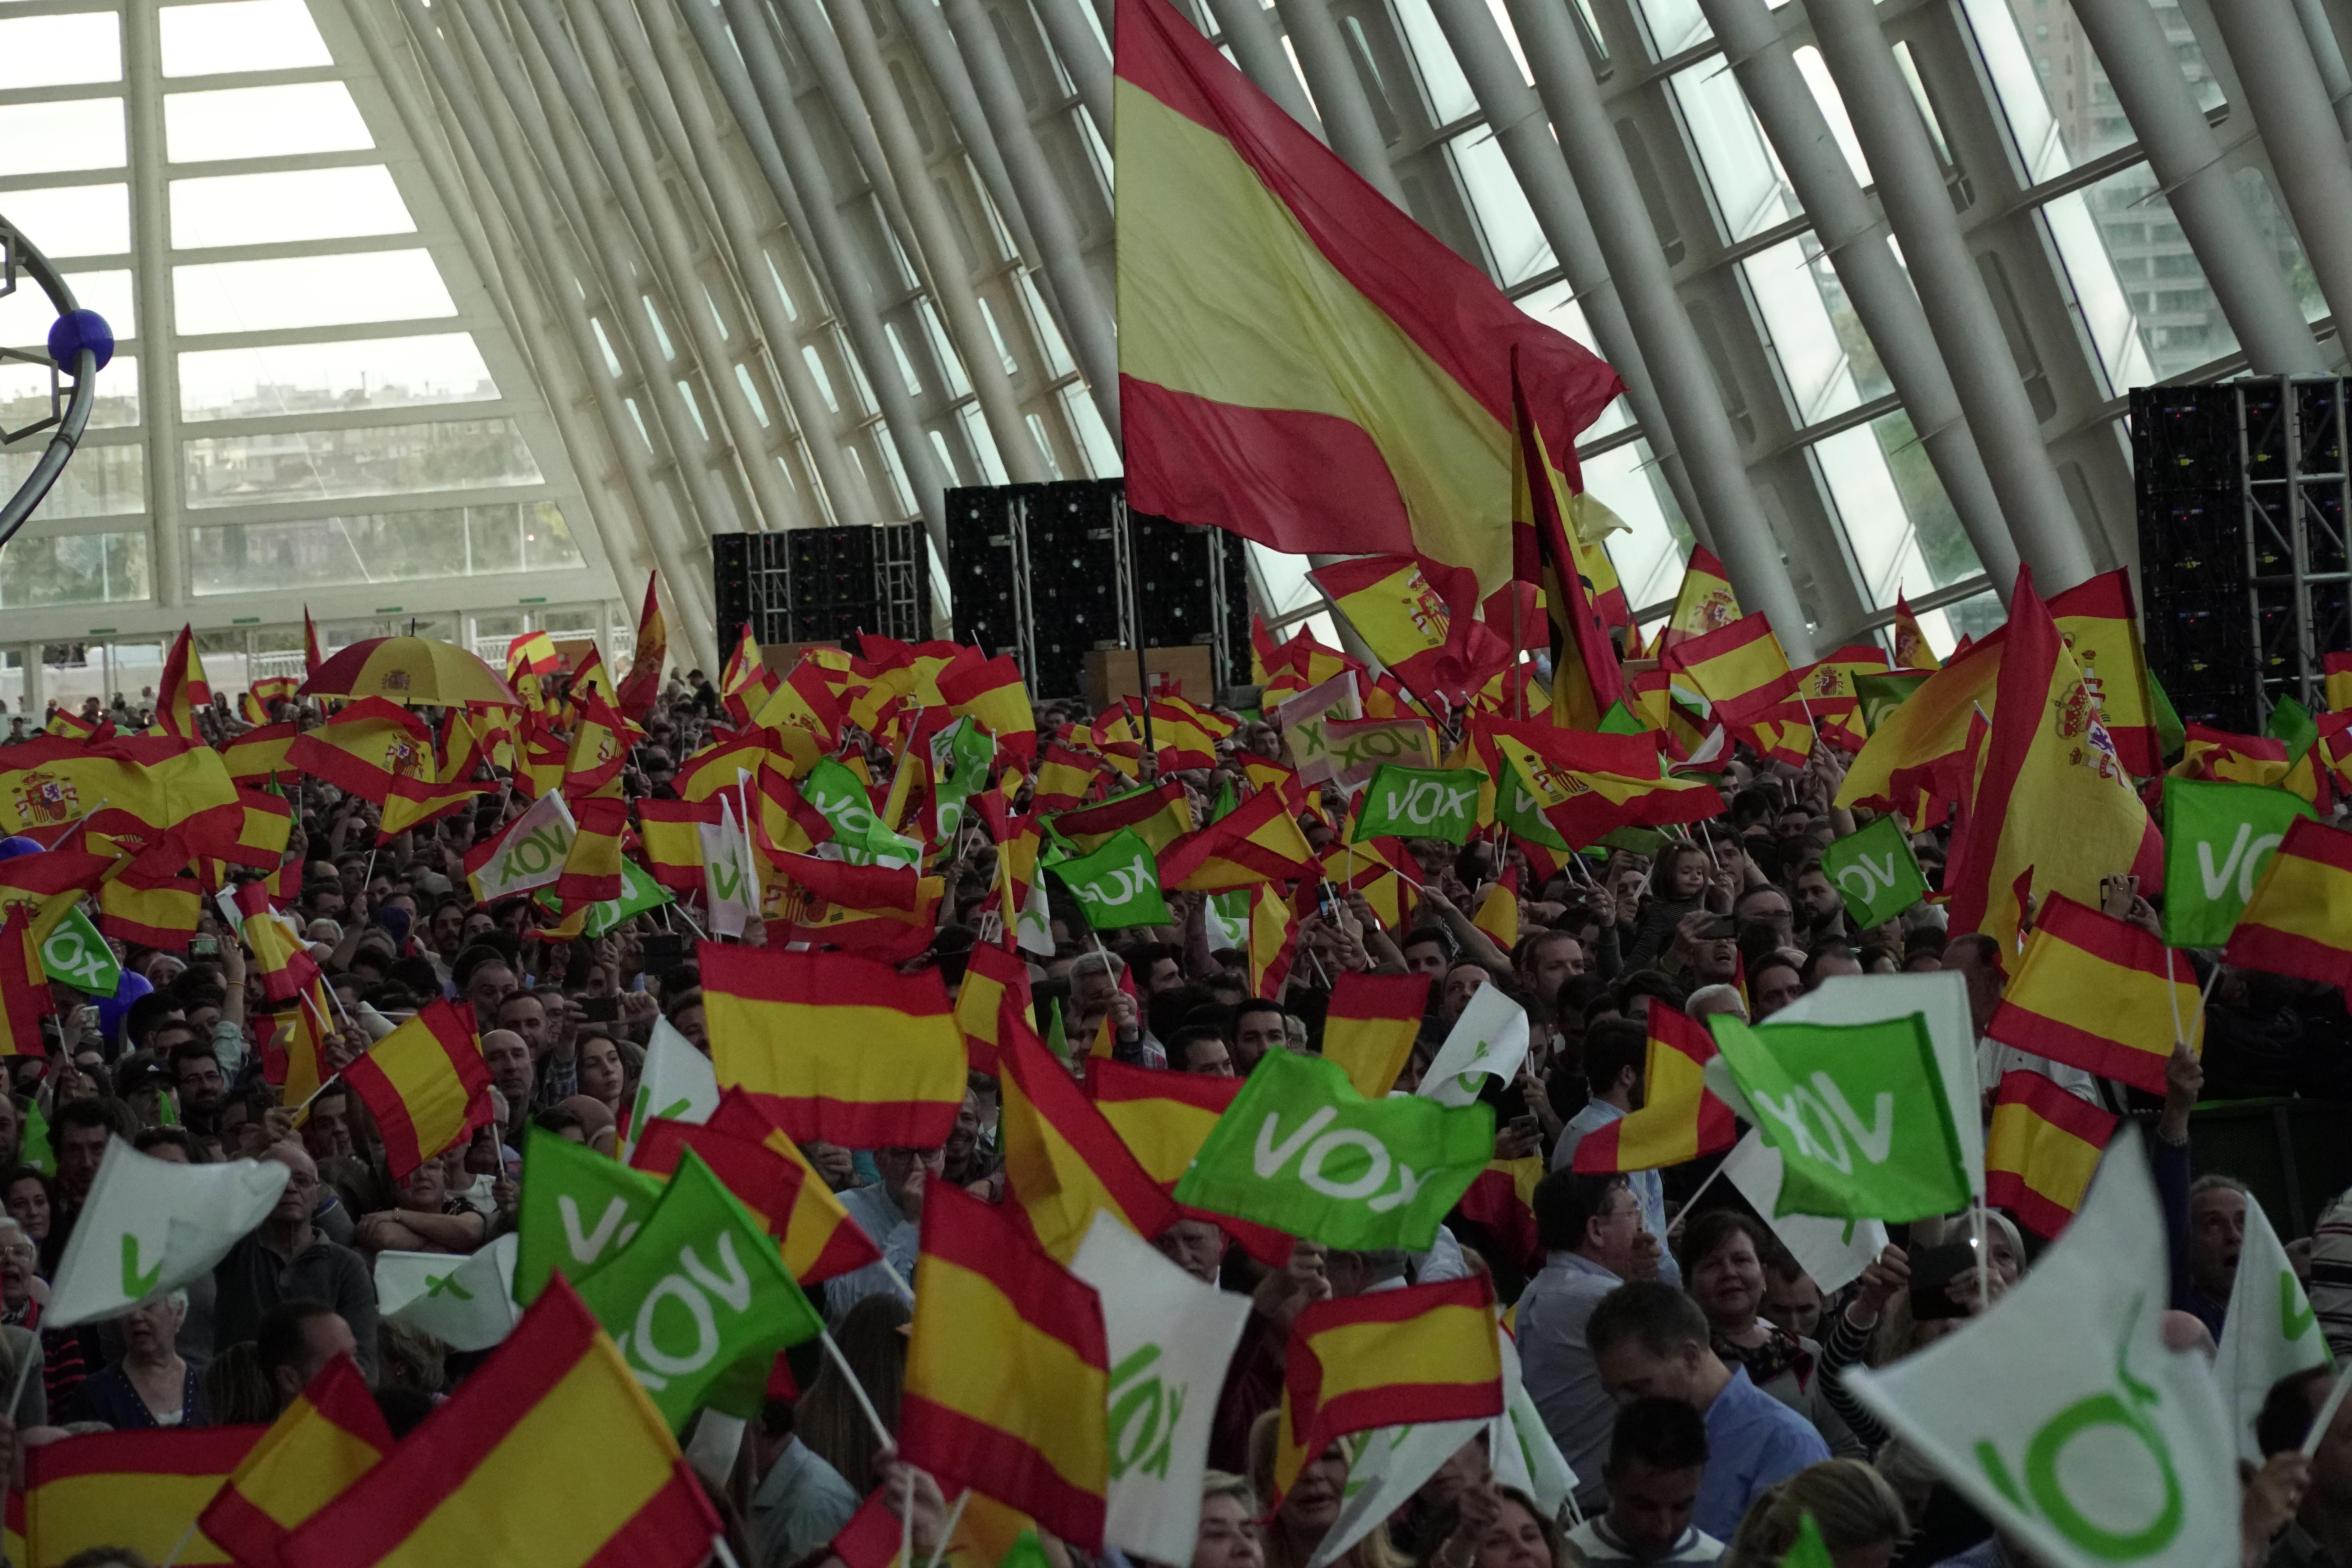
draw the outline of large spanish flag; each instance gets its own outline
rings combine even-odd
[[[199,1516],[201,1531],[247,1568],[264,1568],[276,1563],[277,1547],[296,1529],[373,1468],[394,1446],[394,1438],[363,1376],[349,1355],[339,1355],[319,1373],[254,1445]]]
[[[1241,1078],[1142,1068],[1111,1060],[1093,1060],[1087,1066],[1087,1089],[1095,1107],[1151,1181],[1170,1194],[1246,1079]],[[1185,1215],[1218,1225],[1256,1259],[1268,1267],[1282,1267],[1293,1252],[1294,1239],[1285,1233],[1239,1218],[1192,1207],[1181,1207]]]
[[[377,696],[349,702],[326,725],[302,732],[289,745],[286,758],[297,768],[381,806],[392,792],[396,778],[410,778],[428,784],[435,782],[438,765],[430,729],[420,715]]]
[[[237,802],[237,791],[219,753],[205,743],[175,738],[142,735],[88,742],[43,736],[0,751],[0,834],[43,836],[44,831],[84,821],[92,832],[152,837],[204,812]]]
[[[898,1436],[905,1461],[1031,1515],[1046,1530],[1089,1552],[1102,1545],[1109,1463],[1106,1413],[1108,1358],[1100,1298],[1041,1249],[1013,1215],[943,1183],[927,1192]]]
[[[1413,554],[1475,574],[1482,598],[1510,579],[1511,364],[1516,352],[1549,449],[1572,479],[1574,438],[1621,390],[1616,374],[1597,357],[1516,308],[1478,268],[1415,224],[1254,86],[1165,0],[1120,0],[1116,19],[1115,113],[1119,170],[1117,250],[1121,398],[1129,501],[1140,510],[1232,530],[1288,552]]]
[[[436,1157],[492,1117],[491,1078],[481,1055],[471,1008],[442,997],[379,1040],[341,1072],[342,1081],[361,1097],[379,1126],[387,1166],[394,1182],[402,1182],[424,1161]]]
[[[800,1284],[812,1285],[878,1261],[882,1254],[851,1218],[800,1150],[738,1089],[729,1089],[708,1123],[698,1125],[658,1117],[649,1120],[630,1155],[630,1166],[666,1178],[674,1173],[684,1152],[691,1148],[724,1186],[762,1219],[770,1234],[777,1238],[786,1265]]]
[[[1271,881],[1288,881],[1309,874],[1315,863],[1314,852],[1288,805],[1286,792],[1267,788],[1255,794],[1232,812],[1164,847],[1159,853],[1159,874],[1163,889],[1212,892],[1234,890]]]
[[[1275,1498],[1264,1500],[1270,1510],[1308,1462],[1339,1436],[1380,1426],[1493,1416],[1503,1410],[1500,1353],[1491,1281],[1484,1275],[1311,1303],[1291,1327],[1274,1464]]]
[[[1047,826],[1084,854],[1092,854],[1123,829],[1133,829],[1158,854],[1194,830],[1195,824],[1185,786],[1174,779],[1155,787],[1129,792],[1096,805],[1055,814]]]
[[[1661,629],[1656,650],[1661,653],[1732,625],[1741,618],[1741,610],[1722,563],[1703,545],[1695,545],[1686,563],[1685,572],[1668,620]]]
[[[536,1568],[694,1568],[707,1561],[722,1526],[662,1419],[618,1351],[566,1281],[554,1277],[497,1350],[390,1455],[296,1531],[280,1550],[282,1568],[442,1568],[456,1563],[529,1563]]]
[[[288,759],[288,752],[300,731],[293,720],[261,726],[243,733],[220,748],[221,758],[232,780],[269,780],[282,775],[292,779],[301,771]]]
[[[656,596],[658,574],[651,574],[648,578],[636,629],[631,669],[616,689],[615,704],[625,717],[641,722],[657,697],[667,658],[667,624]]]
[[[2026,1226],[2046,1239],[2056,1237],[2078,1208],[2119,1118],[2065,1090],[2042,1073],[2021,1069],[2006,1073],[2001,1079],[1986,1140],[1986,1203],[2011,1210]]]
[[[2167,948],[2157,935],[2054,893],[2042,909],[2016,974],[1985,1031],[1990,1039],[2160,1095],[2166,1091],[2166,1064],[2179,1038],[2201,1050],[2203,1020],[2199,984],[2186,958]]]
[[[853,1148],[940,1147],[951,1131],[966,1090],[966,1058],[962,1037],[937,971],[905,976],[879,961],[847,953],[758,949],[705,942],[698,948],[713,1064],[720,1087],[741,1086],[762,1113],[795,1141],[819,1140]]]
[[[1406,1063],[1426,1013],[1433,978],[1424,973],[1386,975],[1350,972],[1339,974],[1328,1005],[1323,1029],[1322,1055],[1342,1066],[1357,1092],[1370,1100],[1387,1095]]]
[[[177,1551],[176,1564],[219,1564],[233,1561],[228,1552],[194,1526],[201,1511],[266,1431],[260,1425],[99,1432],[25,1448],[26,1568],[56,1568],[83,1551],[100,1546],[126,1548],[159,1563]]]
[[[1704,1067],[1718,1051],[1706,1026],[1654,997],[1648,1016],[1648,1045],[1642,1106],[1614,1122],[1586,1134],[1574,1150],[1572,1170],[1587,1173],[1628,1172],[1676,1164],[1733,1146],[1738,1132],[1731,1109],[1704,1086]]]
[[[2226,963],[2340,986],[2352,986],[2352,832],[2301,817],[2293,824],[2261,876],[2222,955]]]
[[[1039,1245],[1060,1263],[1073,1261],[1097,1210],[1109,1212],[1147,1241],[1154,1239],[1179,1217],[1176,1207],[1064,1067],[1047,1051],[1021,1011],[1008,1009],[1003,1020],[999,1060],[1003,1105],[999,1132],[1011,1196],[1025,1215]]]

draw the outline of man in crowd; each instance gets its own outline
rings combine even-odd
[[[1546,1428],[1580,1479],[1577,1494],[1580,1510],[1591,1513],[1606,1497],[1601,1466],[1615,1417],[1608,1391],[1603,1387],[1588,1335],[1588,1322],[1601,1301],[1627,1280],[1654,1279],[1661,1252],[1659,1240],[1645,1226],[1639,1200],[1622,1174],[1581,1175],[1563,1171],[1546,1175],[1532,1194],[1537,1229],[1547,1259],[1517,1304],[1517,1333],[1524,1380]]]

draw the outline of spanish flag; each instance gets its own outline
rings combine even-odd
[[[502,1344],[389,1456],[295,1531],[279,1552],[282,1568],[437,1568],[459,1563],[529,1563],[535,1568],[696,1568],[708,1560],[722,1527],[663,1421],[619,1352],[566,1281],[552,1278]]]
[[[2055,1239],[2078,1208],[2119,1117],[2064,1090],[2046,1076],[2031,1070],[2012,1070],[2002,1076],[1986,1141],[1986,1203],[2011,1210],[2025,1226],[2045,1239]]]
[[[1741,619],[1741,611],[1727,573],[1719,559],[1703,546],[1694,544],[1672,612],[1662,629],[1653,658],[1678,646],[1718,631]]]
[[[118,863],[114,858],[80,848],[61,848],[18,856],[0,863],[0,910],[14,911],[21,907],[29,921],[32,939],[37,945],[44,942],[80,903],[84,892],[99,888],[104,876]]]
[[[941,671],[937,680],[940,693],[953,716],[971,718],[994,739],[1001,757],[1024,766],[1036,758],[1038,748],[1034,712],[1016,661],[1008,654],[992,659],[961,659]]]
[[[1572,849],[1591,847],[1616,829],[1631,826],[1657,827],[1703,820],[1721,814],[1725,805],[1715,788],[1696,779],[1659,777],[1655,746],[1647,734],[1622,736],[1587,731],[1570,731],[1497,719],[1486,721],[1497,759],[1525,785],[1543,818]]]
[[[523,675],[542,676],[562,668],[562,659],[548,633],[542,629],[520,634],[510,641],[506,661],[506,672],[509,680]]]
[[[38,949],[31,938],[31,915],[26,909],[11,908],[0,926],[0,1056],[39,1057],[47,1055],[40,1026],[41,1017],[52,1010],[51,997]]]
[[[262,677],[250,681],[249,694],[265,704],[295,700],[299,689],[302,682],[298,677]]]
[[[184,874],[190,862],[190,851],[176,837],[167,836],[148,850],[119,859],[99,887],[100,931],[121,941],[176,952],[185,951],[199,924],[203,893],[194,879]]]
[[[273,911],[266,884],[255,879],[239,885],[233,898],[243,915],[242,934],[246,947],[252,954],[266,1000],[278,1003],[289,1001],[320,980],[322,972],[306,947]]]
[[[1482,272],[1396,208],[1243,77],[1198,30],[1160,0],[1123,0],[1118,9],[1114,88],[1119,151],[1118,270],[1120,406],[1126,416],[1128,499],[1138,510],[1230,529],[1280,551],[1413,555],[1473,574],[1483,595],[1511,577],[1511,536],[1498,522],[1511,461],[1511,359],[1518,360],[1543,422],[1542,441],[1573,478],[1576,435],[1618,394],[1617,374],[1591,353],[1518,310]]]
[[[706,879],[698,826],[720,821],[719,801],[658,800],[647,797],[634,802],[637,815],[636,828],[648,871],[658,885],[678,894],[702,890]]]
[[[239,797],[218,752],[201,742],[144,735],[86,742],[45,737],[0,750],[0,834],[37,836],[83,821],[92,832],[152,838],[207,810],[232,804]]]
[[[773,748],[791,763],[794,776],[804,774],[822,756],[837,746],[844,717],[838,698],[824,679],[824,669],[804,656],[754,712],[751,727],[767,734]]]
[[[1542,1267],[1544,1253],[1532,1206],[1533,1191],[1546,1173],[1543,1158],[1538,1154],[1493,1162],[1476,1176],[1455,1206],[1461,1217],[1486,1229],[1489,1241],[1517,1268],[1529,1275]]]
[[[1933,671],[1941,668],[1941,662],[1934,654],[1905,597],[1899,593],[1892,629],[1893,651],[1892,664],[1895,668]]]
[[[744,1088],[759,1110],[795,1141],[819,1140],[853,1148],[936,1147],[945,1143],[964,1098],[967,1068],[963,1042],[937,971],[905,976],[877,960],[848,953],[756,949],[704,942],[698,951],[713,1063],[719,1086]]]
[[[99,1546],[126,1548],[159,1564],[176,1552],[176,1564],[218,1564],[233,1561],[228,1552],[201,1531],[190,1531],[205,1507],[267,1430],[260,1425],[111,1431],[69,1437],[25,1448],[26,1568],[57,1568],[79,1553]]]
[[[1307,574],[1329,597],[1377,658],[1414,691],[1429,691],[1443,684],[1459,684],[1458,661],[1449,659],[1447,650],[1452,630],[1452,612],[1411,555],[1382,554],[1348,559],[1311,570]]]
[[[1024,1014],[1010,1009],[1004,1014],[1000,1059],[1003,1107],[999,1133],[1011,1197],[1022,1209],[1037,1243],[1059,1263],[1074,1260],[1097,1209],[1108,1212],[1148,1241],[1156,1237],[1179,1217],[1176,1207],[1065,1068],[1038,1040]]]
[[[1274,1497],[1262,1500],[1270,1511],[1308,1463],[1340,1436],[1381,1426],[1491,1417],[1504,1409],[1498,1331],[1491,1281],[1483,1274],[1464,1279],[1314,1302],[1298,1314],[1290,1333],[1274,1464]]]
[[[304,648],[306,678],[316,676],[326,660],[316,626],[306,605],[303,612],[304,625]]]
[[[281,1090],[281,1102],[299,1106],[331,1078],[326,1060],[326,1044],[332,1032],[329,1000],[322,980],[314,982],[288,1006],[271,1010],[268,1035],[261,1052],[265,1079]]]
[[[1714,717],[1738,724],[1788,696],[1791,670],[1785,653],[1766,616],[1748,615],[1717,631],[1677,644],[1664,658],[1669,668],[1681,672],[1714,708]]]
[[[1055,742],[1046,745],[1041,756],[1033,799],[1034,810],[1046,815],[1072,811],[1092,792],[1099,773],[1094,761],[1084,753]]]
[[[1095,1107],[1130,1155],[1160,1191],[1170,1194],[1246,1079],[1240,1078],[1143,1068],[1114,1061],[1100,1060],[1088,1063],[1085,1088]],[[1278,1268],[1287,1261],[1295,1245],[1291,1237],[1270,1227],[1210,1211],[1178,1205],[1182,1215],[1216,1224],[1263,1265]]]
[[[2088,690],[2096,700],[2102,721],[2125,770],[2136,777],[2152,776],[2162,771],[2161,750],[2156,731],[2156,706],[2147,668],[2136,604],[2127,570],[2119,569],[2093,577],[2053,597],[2046,605]]]
[[[769,1232],[779,1240],[786,1266],[802,1285],[813,1285],[878,1261],[882,1254],[852,1219],[797,1146],[765,1117],[740,1089],[730,1089],[708,1124],[695,1125],[659,1117],[649,1119],[629,1158],[631,1167],[666,1178],[674,1173],[685,1150],[692,1150],[729,1190],[763,1220]]]
[[[392,793],[396,779],[408,778],[430,784],[438,770],[431,733],[423,717],[382,698],[365,698],[348,703],[326,725],[301,732],[289,745],[286,758],[297,769],[381,806]]]
[[[2291,826],[2257,882],[2223,952],[2224,963],[2340,986],[2352,986],[2352,832],[2300,817]]]
[[[1162,889],[1218,892],[1311,876],[1316,858],[1282,791],[1260,790],[1233,812],[1160,848],[1159,868]]]
[[[1472,920],[1472,924],[1485,933],[1507,952],[1517,944],[1519,938],[1519,896],[1517,868],[1516,863],[1507,866],[1501,877],[1488,886]]]
[[[153,733],[186,739],[200,739],[195,721],[196,713],[212,703],[212,692],[199,658],[193,645],[193,626],[184,624],[166,656],[158,685]]]
[[[822,942],[857,952],[888,963],[905,963],[927,950],[935,938],[939,906],[944,895],[944,879],[919,875],[913,868],[866,867],[773,849],[762,834],[760,842],[764,857],[779,875],[762,879],[773,894],[771,940]]]
[[[358,1095],[377,1121],[389,1173],[395,1183],[402,1182],[422,1163],[437,1156],[491,1119],[491,1077],[482,1059],[470,1007],[438,998],[374,1044],[341,1073],[343,1082]]]
[[[1678,1010],[1654,999],[1649,1010],[1647,1051],[1642,1107],[1606,1126],[1589,1132],[1576,1144],[1571,1169],[1586,1173],[1631,1172],[1676,1164],[1732,1147],[1738,1133],[1731,1109],[1704,1086],[1704,1066],[1718,1051],[1707,1028]]]
[[[1955,655],[1882,720],[1853,761],[1833,805],[1891,812],[1908,809],[1913,802],[1898,780],[1963,750],[1978,711],[1994,707],[2005,642],[1997,635]]]
[[[79,741],[94,741],[106,739],[117,733],[110,721],[101,719],[96,721],[87,721],[68,709],[59,708],[49,714],[42,731],[52,737]]]
[[[1278,997],[1288,977],[1295,958],[1298,931],[1298,914],[1278,888],[1270,882],[1258,885],[1250,908],[1246,960],[1251,996],[1270,1000]]]
[[[1229,738],[1238,727],[1232,721],[1199,707],[1179,695],[1150,699],[1147,709],[1158,764],[1162,773],[1213,769],[1217,763],[1216,742]]]
[[[2330,712],[2352,710],[2352,653],[2329,653],[2323,656],[2324,705]]]
[[[898,1436],[902,1459],[939,1477],[945,1489],[962,1486],[1032,1515],[1044,1529],[1088,1552],[1101,1550],[1108,1479],[1107,1342],[1099,1297],[1044,1252],[1011,1215],[943,1183],[927,1191]]]
[[[735,734],[723,731],[706,745],[687,757],[679,765],[672,784],[680,801],[700,804],[723,791],[732,792],[739,786],[739,773],[757,773],[762,761],[772,754],[763,737],[758,734]]]
[[[720,690],[722,703],[738,724],[750,725],[752,714],[762,710],[778,686],[774,676],[765,669],[759,646],[752,638],[750,626],[746,624],[722,673]]]
[[[1027,963],[1015,952],[993,943],[979,943],[971,950],[955,1001],[955,1019],[966,1043],[971,1068],[997,1077],[997,1063],[1003,1038],[1003,1015],[1009,1006],[1025,1019],[1033,1014],[1032,985]]]
[[[550,889],[570,913],[583,911],[588,905],[619,897],[625,883],[622,873],[623,840],[628,826],[627,803],[619,796],[617,784],[608,792],[571,803],[575,830],[558,879]]]
[[[631,669],[618,688],[615,704],[626,718],[641,721],[658,698],[667,655],[667,625],[656,596],[657,573],[649,576],[635,632]]]
[[[278,1547],[298,1528],[371,1470],[394,1447],[394,1438],[362,1373],[348,1354],[331,1360],[254,1444],[197,1519],[200,1530],[235,1560],[254,1568],[274,1563]]]
[[[2166,1091],[2166,1066],[2181,1031],[2192,1049],[2201,1049],[2203,1020],[2199,985],[2188,962],[2144,930],[2053,892],[2040,911],[2021,963],[1985,1033],[1996,1041],[2160,1095]],[[2273,867],[2287,854],[2283,845]]]
[[[301,769],[288,760],[288,752],[300,731],[298,724],[291,720],[256,728],[234,739],[220,749],[223,763],[232,780],[273,780],[280,776],[291,778],[299,774]]]
[[[1624,692],[1622,668],[1597,601],[1598,581],[1587,555],[1607,562],[1603,546],[1585,547],[1573,535],[1573,500],[1553,457],[1555,450],[1569,453],[1568,468],[1574,468],[1573,453],[1548,437],[1523,384],[1517,348],[1510,363],[1512,524],[1510,543],[1513,578],[1541,589],[1549,616],[1553,660],[1552,720],[1565,728],[1591,729]]]
[[[1093,853],[1122,829],[1132,828],[1158,854],[1194,830],[1195,825],[1185,788],[1180,781],[1171,780],[1163,784],[1119,795],[1098,805],[1056,814],[1048,823],[1054,831],[1086,855]]]
[[[1382,975],[1350,972],[1338,977],[1324,1023],[1322,1054],[1346,1069],[1352,1087],[1368,1100],[1387,1095],[1408,1059],[1427,1010],[1433,977],[1424,973]]]

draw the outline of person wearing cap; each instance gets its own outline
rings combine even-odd
[[[142,1055],[127,1059],[118,1070],[118,1087],[121,1099],[129,1105],[137,1126],[142,1129],[177,1124],[178,1117],[171,1069],[161,1061]]]

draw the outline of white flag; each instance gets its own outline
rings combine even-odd
[[[760,895],[757,878],[750,869],[747,836],[736,820],[731,799],[721,794],[722,816],[719,823],[696,825],[704,866],[706,900],[714,935],[740,937],[747,921],[757,916]]]
[[[696,1124],[706,1122],[718,1108],[720,1093],[712,1062],[665,1018],[656,1017],[652,1029],[636,1094],[628,1117],[627,1142],[620,1156],[625,1164],[648,1121],[656,1118]]]
[[[1953,970],[1928,973],[1835,976],[1773,1016],[1769,1022],[1856,1026],[1919,1016],[1926,1026],[1948,1105],[1970,1193],[1981,1197],[1985,1190],[1984,1138],[1981,1118],[1973,1112],[1980,1099],[1975,1036],[1964,978]]]
[[[1488,1421],[1475,1419],[1388,1426],[1343,1436],[1338,1442],[1349,1459],[1339,1512],[1307,1568],[1327,1568],[1412,1499],[1444,1463],[1488,1426]]]
[[[1516,1342],[1507,1332],[1500,1336],[1507,1404],[1505,1414],[1496,1418],[1488,1445],[1491,1471],[1498,1484],[1516,1487],[1535,1499],[1545,1517],[1558,1519],[1561,1507],[1571,1498],[1579,1479],[1543,1422],[1533,1398],[1525,1386]]]
[[[1250,1311],[1249,1298],[1219,1290],[1191,1277],[1115,1218],[1098,1211],[1070,1269],[1101,1295],[1110,1369],[1108,1393],[1109,1483],[1105,1529],[1107,1543],[1162,1564],[1191,1563],[1199,1523],[1201,1487],[1217,1402],[1230,1361]]]
[[[1977,1508],[2050,1568],[2207,1568],[2238,1560],[2240,1493],[2227,1411],[2203,1354],[2166,1349],[2159,1324],[2168,1299],[2167,1227],[2137,1130],[2126,1126],[2111,1143],[2078,1215],[2032,1271],[1986,1315],[1882,1371],[1849,1370],[1848,1387]]]
[[[467,874],[478,901],[487,903],[555,882],[559,879],[576,830],[573,820],[560,792],[551,792],[536,801],[493,840],[479,868]]]
[[[390,1251],[377,1255],[374,1275],[381,1315],[429,1334],[458,1352],[484,1351],[502,1342],[520,1316],[511,1293],[519,1235],[509,1231],[470,1256]]]
[[[1016,937],[1018,949],[1050,959],[1055,951],[1052,935],[1049,899],[1043,876],[1033,880],[1024,906],[1018,913]]]
[[[1418,1093],[1447,1106],[1463,1107],[1476,1101],[1486,1076],[1494,1076],[1508,1083],[1517,1075],[1529,1049],[1529,1025],[1526,1010],[1498,985],[1483,984],[1475,992],[1422,1079]]]
[[[1853,1220],[1796,1214],[1774,1215],[1783,1175],[1782,1155],[1751,1128],[1725,1160],[1719,1171],[1770,1227],[1825,1297],[1859,1277],[1889,1242],[1885,1224],[1877,1219]]]
[[[2263,1460],[2252,1427],[2273,1384],[2293,1373],[2330,1363],[2329,1353],[2311,1304],[2260,1203],[2248,1194],[2243,1239],[2213,1373],[2230,1410],[2240,1457],[2259,1467]]]
[[[121,1314],[157,1294],[176,1289],[211,1270],[237,1242],[270,1215],[291,1175],[284,1163],[247,1160],[194,1166],[152,1158],[118,1137],[110,1141],[59,1264],[42,1321],[45,1327],[61,1328]]]

